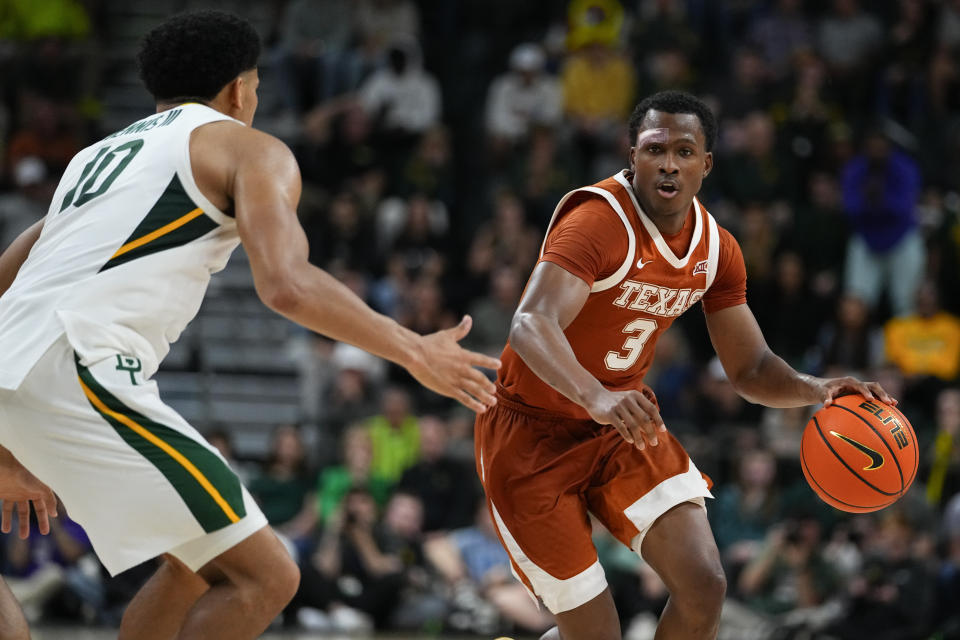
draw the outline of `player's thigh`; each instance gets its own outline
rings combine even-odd
[[[722,602],[725,589],[725,579],[718,549],[707,518],[706,509],[700,504],[688,502],[676,506],[658,518],[644,537],[641,548],[641,555],[662,578],[673,598],[705,604]]]
[[[619,619],[610,590],[607,588],[597,596],[575,609],[557,614],[555,616],[562,640],[620,640],[621,634]]]

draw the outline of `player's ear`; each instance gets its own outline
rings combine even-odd
[[[713,156],[712,152],[707,152],[705,155],[705,161],[704,165],[703,178],[707,177],[711,171],[713,166]]]
[[[631,146],[629,151],[628,158],[628,165],[631,171],[635,171],[634,162],[634,155],[636,150],[636,146]]]
[[[245,81],[242,75],[238,75],[234,80],[229,83],[227,87],[230,106],[241,112],[244,105],[244,98],[243,93]]]

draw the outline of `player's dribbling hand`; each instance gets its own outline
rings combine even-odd
[[[52,490],[40,481],[16,461],[12,465],[5,463],[0,471],[0,497],[3,501],[0,517],[0,532],[9,533],[12,528],[12,515],[15,508],[18,515],[18,536],[24,540],[29,536],[30,518],[30,507],[31,503],[36,514],[39,532],[45,535],[50,531],[49,518],[57,516],[57,500]]]
[[[658,433],[665,432],[666,428],[656,406],[640,390],[612,391],[604,389],[585,407],[593,420],[600,424],[611,424],[627,442],[633,444],[639,450],[643,450],[648,442],[652,446],[658,446]]]
[[[435,392],[454,399],[475,412],[482,413],[496,404],[495,386],[478,368],[498,369],[501,363],[498,359],[464,349],[457,343],[468,334],[472,326],[472,318],[467,314],[456,327],[435,332],[422,337],[422,359],[406,368],[421,384]]]
[[[830,406],[837,397],[852,394],[860,394],[868,400],[878,399],[888,405],[896,406],[898,401],[887,393],[878,382],[864,382],[850,376],[846,377],[825,379],[821,383],[823,394],[822,401],[825,407]]]

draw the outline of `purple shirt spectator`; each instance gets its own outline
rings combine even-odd
[[[915,207],[921,192],[921,177],[917,164],[906,154],[893,150],[882,156],[872,156],[869,148],[867,153],[853,158],[844,169],[842,182],[844,210],[853,230],[863,238],[872,252],[883,252],[897,245],[903,237],[917,226]],[[868,147],[876,142],[871,140]]]

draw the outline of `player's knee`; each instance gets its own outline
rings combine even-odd
[[[677,600],[679,605],[697,615],[710,618],[718,617],[725,598],[727,586],[727,579],[719,563],[707,563],[686,581],[679,593],[670,595]]]
[[[294,597],[299,587],[300,581],[300,570],[292,558],[287,557],[284,561],[280,562],[275,568],[275,572],[271,575],[270,582],[267,589],[278,610],[282,610]]]

